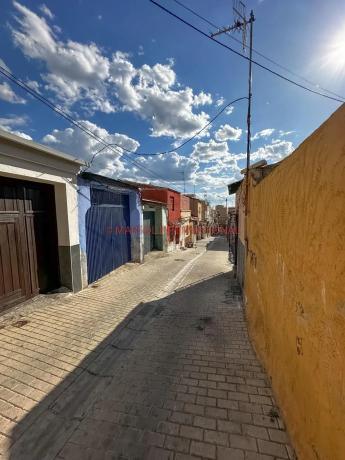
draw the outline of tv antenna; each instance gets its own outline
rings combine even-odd
[[[242,43],[243,51],[245,52],[247,48],[247,28],[249,28],[249,64],[248,87],[248,100],[247,123],[247,141],[246,164],[246,178],[245,209],[245,215],[247,216],[249,209],[249,173],[250,163],[251,141],[251,114],[252,92],[252,62],[253,40],[253,24],[255,20],[253,9],[250,13],[248,18],[247,16],[245,3],[240,0],[233,0],[233,16],[234,22],[231,26],[227,26],[211,34],[211,38],[223,34],[228,34],[231,32],[242,32]],[[248,248],[247,235],[247,221],[246,219],[245,230],[245,238]]]
[[[233,0],[233,14],[234,24],[238,26],[233,30],[241,31],[242,29],[242,43],[243,51],[246,52],[247,27],[243,27],[242,24],[246,22],[246,7],[244,3],[242,1],[238,0]]]

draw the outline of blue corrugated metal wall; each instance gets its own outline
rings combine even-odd
[[[91,188],[91,206],[86,215],[86,238],[87,256],[88,282],[91,283],[109,273],[116,268],[131,260],[131,255],[130,234],[129,227],[130,223],[129,214],[129,199],[128,195],[106,189]]]

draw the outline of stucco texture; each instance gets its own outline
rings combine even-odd
[[[345,456],[345,224],[345,105],[343,105],[292,154],[257,185],[250,184],[250,204],[248,220],[248,252],[246,262],[245,295],[250,332],[255,346],[272,380],[272,385],[288,426],[289,431],[300,460],[343,460]]]

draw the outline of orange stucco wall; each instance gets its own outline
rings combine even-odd
[[[251,338],[272,380],[273,389],[288,426],[289,431],[300,460],[343,460],[345,456],[345,105],[343,105],[291,155],[258,184],[250,186],[250,210],[248,220],[248,250],[245,283],[245,298]]]

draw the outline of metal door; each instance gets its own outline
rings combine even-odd
[[[105,189],[91,188],[91,207],[88,211],[86,217],[86,242],[87,254],[88,282],[91,283],[102,277],[131,260],[131,246],[129,208],[129,199],[128,195],[110,190]]]
[[[155,224],[154,213],[153,211],[144,211],[143,216],[143,221],[144,243],[144,254],[146,254],[151,251],[153,250],[155,242],[154,239],[154,228]]]

